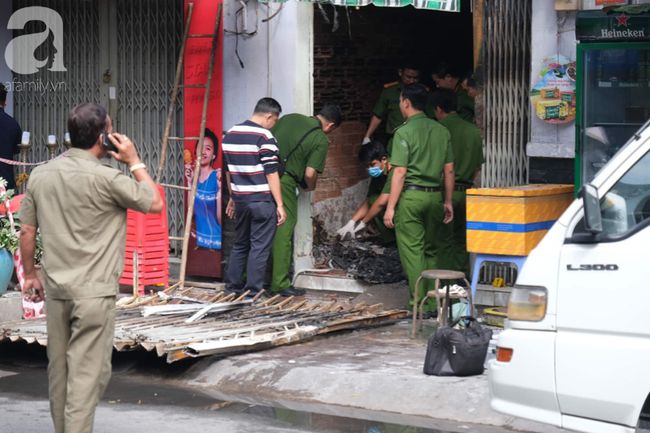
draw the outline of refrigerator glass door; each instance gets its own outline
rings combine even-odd
[[[582,144],[582,182],[586,183],[592,180],[596,174],[645,122],[650,116],[650,49],[626,49],[622,43],[620,49],[589,49],[583,51],[582,99],[580,140]]]

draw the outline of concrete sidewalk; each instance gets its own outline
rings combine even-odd
[[[394,325],[345,333],[335,336],[317,339],[305,344],[280,347],[271,350],[215,360],[210,357],[200,361],[183,375],[181,380],[220,400],[245,402],[253,404],[340,416],[366,419],[457,432],[484,432],[510,430],[530,432],[562,432],[559,429],[498,414],[490,409],[487,375],[467,378],[446,378],[426,376],[422,372],[427,340],[421,336],[414,340],[409,339],[410,322],[403,321]],[[425,337],[435,329],[430,327],[425,330]]]

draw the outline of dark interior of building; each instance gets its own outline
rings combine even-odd
[[[473,18],[470,0],[462,0],[460,13],[416,9],[411,6],[398,8],[369,6],[359,7],[336,7],[329,4],[314,4],[314,110],[316,114],[327,101],[340,104],[344,114],[344,125],[332,134],[325,171],[320,177],[314,198],[315,202],[341,196],[342,190],[351,187],[368,178],[368,174],[357,162],[357,156],[372,113],[373,108],[385,85],[399,79],[397,71],[405,60],[417,61],[423,69],[421,77],[424,84],[432,88],[431,70],[439,61],[455,62],[461,74],[471,73],[473,65]],[[386,144],[388,138],[383,124],[373,135],[373,139]]]
[[[404,60],[409,59],[418,63],[423,69],[421,82],[432,88],[431,71],[440,61],[454,62],[462,74],[471,73],[473,66],[473,18],[470,0],[463,0],[460,13],[416,9],[410,6],[400,8],[368,6],[358,8],[316,4],[314,12],[314,95],[316,112],[326,102],[336,102],[341,104],[347,121],[369,122],[372,109],[384,85],[398,80],[397,71]]]

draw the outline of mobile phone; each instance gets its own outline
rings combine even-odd
[[[103,134],[103,146],[109,151],[118,152],[118,150],[110,140],[108,136],[109,134],[105,132]]]

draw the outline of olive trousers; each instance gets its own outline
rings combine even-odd
[[[46,316],[48,340],[47,344],[49,391],[50,407],[56,433],[91,433],[93,428],[95,409],[111,377],[111,362],[115,325],[115,296],[72,300],[46,299]]]
[[[292,239],[298,216],[298,198],[296,192],[296,182],[290,175],[285,175],[281,177],[281,191],[284,207],[286,214],[286,220],[284,224],[277,227],[271,250],[272,262],[272,277],[270,290],[274,292],[281,291],[290,287],[292,283],[289,277],[289,273],[292,257]]]
[[[411,298],[407,308],[412,309],[416,283],[421,274],[425,270],[437,269],[438,264],[437,243],[437,233],[443,223],[444,215],[444,207],[441,192],[428,192],[413,190],[404,190],[401,195],[395,215],[395,229],[400,259],[409,283]],[[424,298],[427,292],[434,289],[433,281],[423,279],[419,286],[418,303]],[[436,311],[436,298],[429,298],[422,311]]]
[[[454,220],[448,224],[442,224],[438,232],[438,237],[439,265],[441,269],[458,271],[463,272],[468,280],[470,272],[470,258],[467,249],[466,224],[466,193],[463,191],[455,191],[452,198],[454,214]]]

